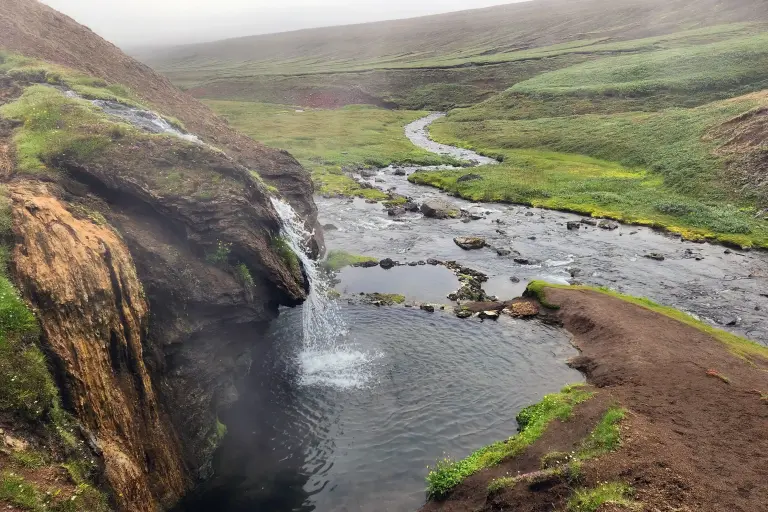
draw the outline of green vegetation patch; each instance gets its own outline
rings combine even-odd
[[[376,258],[367,256],[352,254],[342,250],[329,250],[326,257],[321,264],[326,270],[337,271],[345,267],[366,262],[374,262],[378,261]]]
[[[58,156],[71,156],[83,160],[89,159],[109,146],[117,132],[112,129],[116,126],[120,126],[125,130],[131,130],[127,125],[117,125],[108,121],[103,114],[96,112],[95,108],[86,101],[68,98],[55,89],[41,85],[34,85],[25,89],[23,95],[17,101],[0,107],[0,115],[23,123],[14,138],[17,151],[17,170],[22,173],[50,175],[55,173],[45,163]]]
[[[581,290],[586,290],[611,296],[650,310],[676,320],[701,331],[711,336],[726,346],[730,352],[751,364],[762,363],[768,363],[768,347],[762,345],[750,340],[716,328],[699,320],[688,314],[671,307],[661,305],[647,298],[635,297],[617,292],[604,287],[594,287],[582,285],[563,285],[553,284],[542,281],[532,281],[528,286],[527,291],[537,297],[546,297],[546,288]]]
[[[392,164],[436,165],[455,162],[451,159],[434,154],[413,146],[403,133],[403,126],[427,114],[419,111],[393,111],[365,106],[350,106],[335,110],[315,110],[251,102],[229,101],[206,101],[208,105],[227,119],[234,128],[267,145],[287,150],[301,162],[311,173],[319,192],[331,195],[357,196],[375,200],[387,200],[387,195],[379,190],[363,188],[346,174],[363,167],[385,167]]]
[[[473,121],[465,120],[463,111],[435,123],[430,132],[440,142],[470,148],[484,154],[503,157],[503,164],[462,171],[435,171],[414,173],[409,178],[412,182],[438,187],[471,200],[502,201],[576,212],[591,216],[612,218],[623,222],[663,228],[692,240],[708,239],[748,247],[768,247],[768,222],[758,216],[752,190],[738,190],[723,177],[724,161],[713,155],[717,142],[702,139],[710,128],[754,107],[759,102],[754,97],[706,105],[695,109],[674,109],[662,112],[552,118],[523,121],[495,120]],[[459,182],[459,178],[470,172],[484,179]],[[494,112],[484,111],[491,118]]]
[[[593,393],[584,389],[581,385],[566,386],[560,393],[546,395],[541,402],[522,410],[517,417],[520,429],[519,434],[506,440],[494,443],[478,450],[465,459],[457,461],[448,458],[438,461],[436,466],[430,470],[427,479],[429,497],[441,499],[466,478],[485,468],[497,465],[505,459],[517,455],[543,435],[551,421],[558,419],[562,421],[569,419],[575,406],[591,398]]]
[[[80,512],[84,511],[93,512],[109,512],[111,508],[105,496],[89,485],[84,483],[78,484],[72,496],[61,496],[61,489],[44,489],[33,483],[28,481],[22,476],[9,471],[0,474],[0,502],[6,502],[23,510],[33,512]]]
[[[568,503],[568,512],[597,512],[603,504],[608,504],[616,505],[630,511],[641,510],[641,504],[632,499],[634,492],[632,488],[625,484],[617,482],[608,482],[591,489],[578,489]]]
[[[576,459],[581,461],[597,457],[604,454],[617,450],[621,444],[621,435],[620,424],[626,415],[626,411],[618,406],[612,405],[605,413],[595,428],[583,442],[576,455]]]
[[[300,260],[287,241],[282,236],[277,236],[272,239],[272,247],[295,276],[300,277],[301,275],[301,265]]]

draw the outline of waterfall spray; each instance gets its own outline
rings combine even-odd
[[[288,203],[280,199],[273,197],[271,201],[282,222],[282,235],[289,246],[301,261],[309,283],[310,293],[302,307],[303,335],[303,349],[298,356],[298,361],[301,367],[301,380],[303,384],[312,385],[316,384],[344,388],[362,387],[371,379],[370,363],[379,355],[362,352],[354,349],[354,345],[348,338],[348,329],[337,302],[329,297],[330,285],[325,275],[321,272],[318,262],[310,258],[308,245],[311,235],[307,230],[303,221]]]

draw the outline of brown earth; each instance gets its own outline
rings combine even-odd
[[[715,338],[670,318],[613,297],[591,291],[546,289],[547,300],[562,307],[553,315],[573,336],[573,343],[582,353],[572,362],[597,389],[599,402],[578,406],[574,418],[566,423],[554,422],[549,432],[519,457],[466,479],[446,501],[428,503],[423,510],[507,510],[538,511],[563,510],[575,486],[594,487],[598,482],[621,481],[635,488],[635,497],[647,511],[710,512],[755,512],[765,510],[768,503],[768,403],[765,399],[768,388],[768,360],[756,358],[749,362],[736,356]],[[558,478],[521,484],[489,498],[486,487],[492,478],[504,474],[539,470],[535,457],[553,448],[565,452],[574,438],[573,432],[588,432],[595,419],[585,411],[613,401],[629,411],[622,427],[622,447],[617,451],[585,463],[581,480],[576,484]]]

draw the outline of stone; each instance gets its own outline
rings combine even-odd
[[[511,249],[505,248],[498,248],[497,247],[496,252],[498,256],[503,257],[511,255],[512,253]]]
[[[418,265],[418,263],[414,261],[408,263],[408,266],[410,266],[414,267]]]
[[[612,220],[604,219],[603,219],[598,222],[597,227],[607,230],[615,230],[619,228],[620,226],[618,222]]]
[[[379,265],[379,263],[375,261],[363,261],[361,262],[353,263],[352,266],[355,267],[370,268],[375,267]]]
[[[519,283],[520,281],[520,279],[519,278],[515,276],[512,276],[508,279],[513,283]]]
[[[327,231],[333,231],[338,230],[338,227],[333,224],[325,224],[324,226],[323,224],[323,229]]]
[[[464,319],[471,317],[473,314],[472,312],[466,309],[459,307],[454,310],[455,314],[455,316],[459,318]]]
[[[420,266],[425,266],[427,263],[425,261],[421,260],[417,262],[417,265]]]
[[[420,211],[427,217],[441,219],[450,218],[454,218],[459,215],[459,211],[456,206],[442,199],[430,199],[421,204]]]
[[[514,318],[528,318],[536,316],[539,314],[539,307],[535,302],[528,300],[521,300],[509,304],[502,312]]]
[[[473,173],[469,173],[458,178],[457,181],[459,183],[467,182],[471,181],[482,180],[482,176]]]
[[[597,219],[591,218],[581,218],[580,223],[591,226],[597,226],[598,222]]]
[[[441,263],[440,261],[436,259],[430,258],[431,259],[427,259],[426,263],[430,265],[435,266],[440,265]]]
[[[481,249],[486,246],[486,239],[479,237],[454,237],[454,243],[458,246],[465,250],[474,250]]]
[[[489,319],[496,320],[500,317],[500,312],[496,310],[492,310],[488,311],[484,311],[479,313],[479,317],[483,319]]]
[[[536,260],[534,260],[526,258],[516,258],[512,261],[521,265],[534,265],[538,263]]]
[[[419,205],[411,201],[408,201],[402,206],[405,211],[409,212],[414,213],[419,211]]]
[[[404,208],[400,207],[392,207],[387,209],[387,212],[388,216],[393,217],[404,215],[406,212]]]
[[[360,176],[364,177],[365,178],[371,178],[375,177],[378,173],[376,170],[372,169],[364,169],[359,171]]]
[[[379,264],[383,269],[387,270],[392,268],[396,266],[396,262],[389,258],[385,258],[380,261]]]
[[[420,306],[421,311],[425,311],[430,313],[434,313],[435,311],[435,307],[432,305],[424,304]]]
[[[579,230],[582,224],[578,221],[570,221],[566,223],[567,229],[570,231]]]
[[[406,171],[404,169],[400,168],[394,170],[393,175],[398,176],[404,176],[406,175]]]
[[[496,233],[500,235],[507,235],[507,232],[503,230],[499,229],[495,229]]]
[[[665,260],[665,256],[661,254],[656,252],[652,252],[645,255],[644,256],[645,258],[654,260],[659,261],[663,261]]]

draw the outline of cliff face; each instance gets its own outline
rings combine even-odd
[[[84,28],[34,1],[8,0],[0,12],[0,48],[48,62],[31,62],[0,55],[0,203],[9,205],[10,275],[42,326],[38,344],[47,356],[65,408],[79,421],[120,510],[146,512],[169,508],[200,479],[209,476],[212,455],[225,431],[217,413],[237,400],[237,383],[250,369],[249,348],[258,341],[281,305],[297,305],[305,298],[306,286],[298,261],[280,238],[280,222],[270,200],[274,193],[286,199],[314,226],[316,215],[309,176],[289,154],[268,149],[232,131],[207,109]],[[87,92],[94,97],[111,94],[118,79],[131,87],[130,101],[181,119],[188,129],[212,145],[192,143],[172,136],[149,134],[106,114],[91,103],[66,96],[61,90],[88,83]],[[75,70],[55,66],[50,62],[71,65]]]

